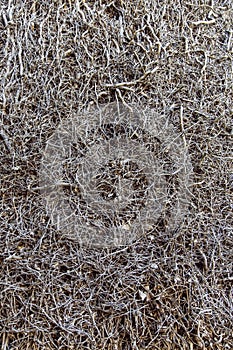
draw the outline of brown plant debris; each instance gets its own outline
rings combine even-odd
[[[232,213],[233,204],[232,193],[232,117],[233,11],[232,0],[201,1],[157,0],[140,1],[68,0],[2,0],[0,4],[0,249],[0,350],[22,349],[55,350],[75,349],[142,350],[204,349],[229,350],[233,348],[232,287],[233,236]],[[163,224],[126,247],[99,249],[81,247],[58,232],[47,215],[39,194],[38,172],[45,143],[63,119],[110,102],[117,102],[129,107],[133,104],[154,109],[161,115],[165,115],[181,134],[193,165],[193,186],[188,215],[176,232],[164,233]]]

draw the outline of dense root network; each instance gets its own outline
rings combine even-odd
[[[59,350],[72,349],[145,350],[165,349],[170,350],[186,349],[229,350],[233,348],[232,324],[232,229],[232,44],[233,12],[231,0],[202,1],[154,0],[143,1],[65,0],[53,1],[9,0],[1,1],[0,12],[0,235],[0,349]],[[83,135],[70,142],[62,163],[54,172],[62,182],[57,188],[77,217],[85,218],[95,224],[99,223],[107,228],[123,226],[128,234],[134,224],[144,232],[135,231],[135,235],[123,244],[82,244],[58,227],[51,212],[51,198],[45,203],[48,193],[42,190],[41,166],[46,158],[48,143],[64,123],[78,116]],[[163,215],[147,227],[136,225],[140,212],[145,216],[152,183],[165,194]],[[144,123],[135,132],[135,125],[115,124],[113,119],[104,122],[105,115],[102,108],[111,105],[122,106],[133,116],[137,112]],[[166,153],[163,141],[147,124],[151,117],[156,127],[157,118],[163,118],[177,135],[177,141]],[[188,164],[184,174],[192,173],[187,182],[180,179],[181,174],[178,170],[181,164]],[[169,227],[169,218],[176,209],[179,225]],[[108,143],[124,153],[122,157],[107,152]],[[187,202],[177,203],[177,195],[182,189],[187,193]],[[91,128],[93,115],[104,116],[98,127]],[[83,176],[76,177],[78,159],[83,165]],[[138,158],[132,153],[127,159],[125,151],[130,152],[133,144],[137,149]],[[163,166],[163,176],[152,172]],[[104,203],[105,211],[99,211],[98,202]],[[183,161],[179,162],[181,154],[177,151],[182,149]],[[153,209],[159,208],[160,200]],[[146,162],[142,162],[144,153]]]

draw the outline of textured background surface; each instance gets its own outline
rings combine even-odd
[[[233,348],[232,327],[232,204],[232,60],[233,14],[232,1],[157,1],[33,1],[2,1],[0,9],[0,157],[0,194],[0,343],[3,349],[225,349]],[[115,101],[126,104],[134,103],[156,109],[158,113],[165,114],[183,134],[194,168],[193,198],[190,204],[190,213],[177,233],[164,235],[159,229],[124,249],[108,250],[96,250],[80,249],[76,243],[62,238],[52,225],[40,200],[40,194],[31,188],[38,186],[38,171],[45,142],[62,120],[91,107]]]

